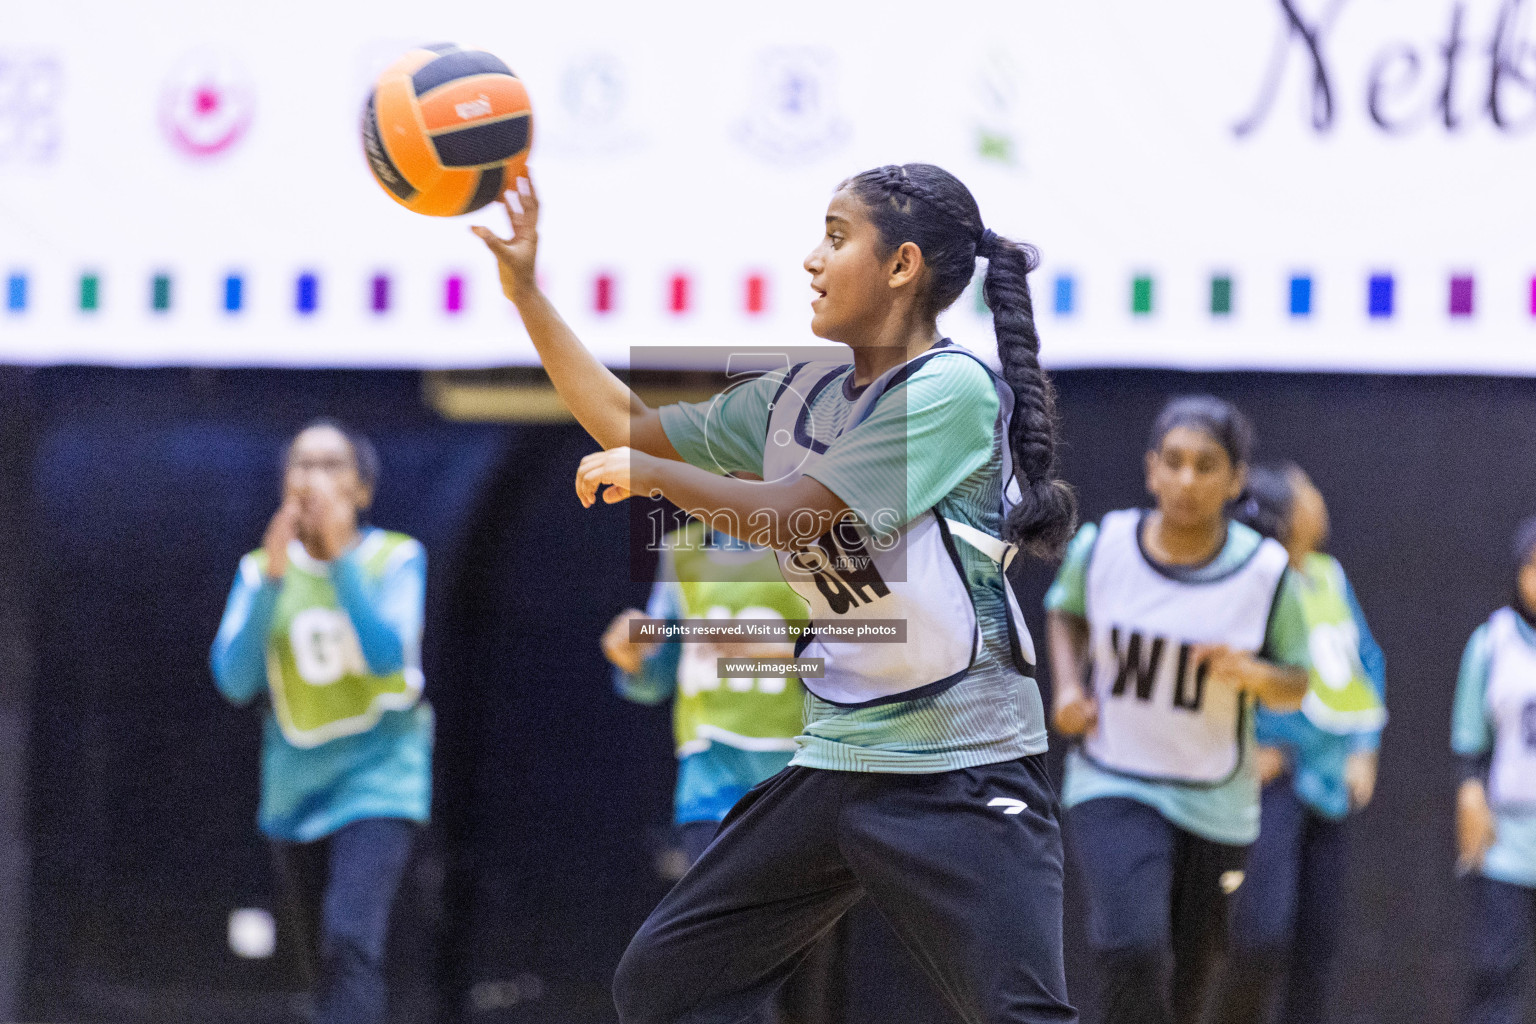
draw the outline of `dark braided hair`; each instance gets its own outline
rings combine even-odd
[[[930,276],[922,313],[934,317],[955,302],[973,278],[978,256],[988,261],[982,292],[993,315],[1002,375],[1015,397],[1008,441],[1021,496],[1004,523],[1004,538],[1041,557],[1057,557],[1076,527],[1077,501],[1071,486],[1059,479],[1056,449],[1057,421],[1054,390],[1038,359],[1040,341],[1035,327],[1027,275],[1037,267],[1040,257],[1035,247],[1000,237],[983,226],[978,205],[967,187],[949,172],[928,163],[882,166],[856,175],[839,186],[863,202],[889,253],[909,240],[919,248]]]

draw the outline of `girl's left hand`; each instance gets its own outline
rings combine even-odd
[[[1352,809],[1357,811],[1365,808],[1372,800],[1376,783],[1378,758],[1376,752],[1371,750],[1357,750],[1348,756],[1345,767],[1345,782],[1349,795]]]
[[[1255,761],[1258,771],[1261,786],[1266,786],[1271,782],[1280,777],[1287,769],[1287,761],[1285,753],[1280,747],[1261,745],[1255,750]]]
[[[1195,661],[1205,663],[1208,676],[1213,681],[1242,693],[1251,693],[1262,685],[1261,667],[1252,655],[1234,650],[1227,645],[1196,645],[1193,652]]]
[[[596,502],[599,490],[604,488],[601,499],[608,504],[617,503],[637,493],[648,494],[655,498],[661,493],[650,482],[652,471],[658,459],[622,446],[585,456],[579,465],[575,483],[577,494],[584,507],[589,508]]]

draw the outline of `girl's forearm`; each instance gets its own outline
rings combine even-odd
[[[846,504],[822,484],[807,476],[788,483],[766,483],[720,476],[683,462],[658,462],[648,487],[637,488],[638,494],[654,488],[681,509],[702,519],[715,529],[748,542],[782,551],[809,544],[828,530],[840,514],[847,511]]]
[[[1294,711],[1301,707],[1308,685],[1308,674],[1302,669],[1255,659],[1256,685],[1250,686],[1250,691],[1266,706],[1275,711]]]
[[[1051,610],[1046,615],[1047,641],[1051,664],[1051,678],[1055,705],[1058,707],[1085,696],[1083,663],[1088,645],[1088,623],[1076,615]]]
[[[672,460],[679,457],[660,428],[659,417],[622,381],[584,346],[540,289],[531,288],[519,293],[515,304],[542,363],[559,396],[583,428],[605,449],[624,446]]]

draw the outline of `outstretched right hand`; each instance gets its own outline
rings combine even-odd
[[[296,538],[300,511],[300,504],[296,497],[288,496],[270,522],[263,539],[263,546],[266,556],[265,577],[274,582],[282,581],[288,565],[288,546]]]
[[[503,240],[487,227],[475,226],[471,229],[496,256],[503,293],[515,304],[524,296],[537,288],[535,271],[539,201],[529,178],[518,178],[516,195],[504,194],[499,200],[508,212],[512,236]]]

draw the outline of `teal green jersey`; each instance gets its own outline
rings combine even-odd
[[[1488,701],[1488,692],[1496,653],[1489,623],[1485,622],[1474,631],[1464,651],[1458,676],[1453,705],[1451,746],[1454,752],[1464,759],[1479,763],[1478,776],[1487,776],[1487,763],[1496,745],[1497,729]],[[1496,839],[1479,868],[1481,875],[1510,884],[1536,888],[1536,809],[1528,806],[1501,806],[1495,802]],[[1524,618],[1517,618],[1517,636],[1536,650],[1536,632]]]
[[[1251,753],[1255,743],[1252,705],[1246,707],[1241,725],[1244,735],[1242,760],[1233,776],[1218,786],[1203,787],[1138,778],[1104,769],[1075,749],[1069,752],[1063,788],[1063,805],[1068,808],[1094,798],[1123,796],[1151,806],[1176,826],[1216,842],[1243,846],[1257,839],[1259,822],[1259,783]],[[1260,656],[1280,664],[1310,670],[1309,631],[1294,579],[1288,570],[1278,590]],[[1089,564],[1098,534],[1098,524],[1084,524],[1068,547],[1067,555],[1045,600],[1047,610],[1084,618],[1087,614],[1086,590]],[[1161,569],[1193,583],[1222,577],[1249,559],[1263,539],[1256,531],[1232,521],[1224,547],[1211,562],[1196,568],[1165,566]]]
[[[934,355],[881,395],[868,415],[852,424],[852,412],[865,389],[854,384],[851,364],[809,397],[808,429],[822,455],[806,473],[826,486],[867,524],[897,528],[929,511],[996,538],[1001,532],[1006,442],[997,388],[987,370],[966,354]],[[955,546],[981,631],[974,664],[960,682],[930,696],[864,705],[835,704],[812,695],[807,699],[807,720],[793,764],[835,770],[930,773],[1007,760],[1046,750],[1045,713],[1034,680],[1017,670],[1010,645],[1006,601],[999,562],[963,541]],[[778,372],[732,389],[715,402],[677,404],[661,409],[661,422],[671,443],[688,462],[716,472],[762,472],[769,413],[785,375]]]
[[[1348,594],[1348,583],[1340,564],[1330,556],[1315,551],[1306,557],[1303,570],[1293,576],[1310,629],[1309,645],[1313,661],[1302,712],[1320,728],[1340,734],[1379,731],[1387,719],[1383,699],[1370,678],[1360,654],[1361,637]]]
[[[1351,753],[1378,751],[1382,724],[1385,720],[1385,656],[1374,638],[1352,587],[1338,562],[1327,555],[1309,558],[1295,580],[1304,594],[1318,582],[1317,570],[1326,568],[1352,621],[1349,632],[1355,639],[1355,649],[1348,653],[1338,650],[1339,633],[1321,639],[1318,634],[1318,620],[1311,617],[1311,604],[1303,601],[1312,624],[1311,647],[1314,663],[1312,687],[1320,685],[1317,663],[1327,658],[1335,665],[1346,664],[1363,673],[1382,711],[1375,716],[1376,728],[1345,733],[1322,728],[1303,711],[1275,712],[1261,706],[1256,713],[1256,734],[1260,745],[1281,747],[1290,766],[1295,792],[1315,813],[1334,820],[1344,819],[1352,809],[1345,774]],[[1321,621],[1338,623],[1337,611],[1326,611]]]

